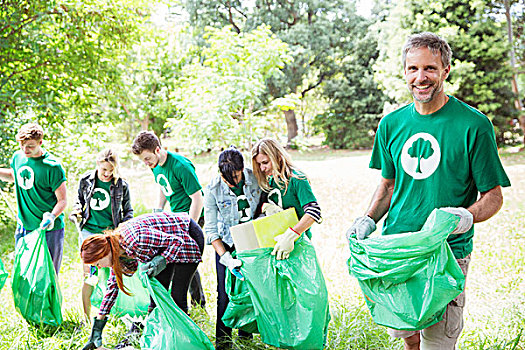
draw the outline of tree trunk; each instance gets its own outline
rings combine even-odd
[[[513,37],[512,20],[510,10],[510,0],[504,0],[505,12],[507,23],[508,39],[510,50],[509,54],[510,58],[510,63],[512,71],[512,90],[516,97],[514,102],[519,114],[519,124],[524,136],[523,141],[525,145],[525,114],[523,110],[523,106],[521,102],[517,82],[516,62],[513,41]]]
[[[289,109],[291,110],[286,110],[284,111],[287,127],[287,146],[290,146],[293,138],[295,138],[298,134],[298,129],[297,122],[294,109]]]
[[[149,117],[149,113],[146,113],[143,119],[139,119],[139,122],[141,126],[141,130],[148,130],[149,128],[150,119]]]

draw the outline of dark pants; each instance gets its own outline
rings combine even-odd
[[[203,309],[206,303],[204,291],[203,289],[199,272],[197,270],[194,275],[191,281],[189,289],[190,294],[192,302],[192,305],[200,305]],[[204,248],[204,238],[195,237],[191,234],[192,230],[190,228],[190,236],[197,241],[200,249],[201,245],[201,240]],[[204,217],[201,217],[198,222],[198,225],[202,228],[204,224]],[[194,220],[192,220],[193,224],[196,225]],[[204,252],[202,248],[201,253]]]
[[[171,296],[179,308],[185,312],[188,313],[187,295],[190,283],[196,272],[198,263],[169,263],[164,270],[159,273],[156,278],[168,291],[171,284]],[[200,251],[203,252],[204,246],[204,236],[200,227],[192,219],[190,222],[189,235],[196,241]],[[150,310],[154,308],[155,304],[150,297]]]
[[[219,262],[220,257],[216,252],[217,291],[218,295],[217,300],[217,310],[216,333],[216,349],[227,349],[231,348],[232,329],[224,325],[222,318],[226,310],[229,300],[225,287],[225,281],[226,273],[230,273],[227,267],[226,267]],[[241,330],[239,330],[239,336],[242,337],[251,338],[251,334]],[[234,251],[234,247],[230,247],[226,244],[223,245],[230,253]]]

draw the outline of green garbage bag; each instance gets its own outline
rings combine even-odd
[[[150,302],[149,293],[142,284],[136,272],[131,276],[123,275],[123,283],[132,295],[130,296],[126,295],[125,293],[119,292],[115,303],[110,312],[110,314],[120,317],[127,315],[134,317],[139,316],[146,316]],[[98,268],[97,274],[98,278],[98,282],[95,286],[91,298],[91,304],[99,309],[107,289],[107,284],[110,274],[110,268]]]
[[[168,292],[156,278],[148,278],[147,274],[139,268],[138,274],[142,282],[149,292],[156,304],[156,306],[151,313],[147,316],[144,330],[140,340],[141,349],[156,350],[213,350],[214,348],[212,344],[206,335],[176,304]]]
[[[57,277],[45,237],[45,230],[37,229],[18,240],[15,250],[15,258],[12,277],[12,290],[15,307],[28,322],[39,325],[43,324],[57,326],[63,322],[61,311],[62,297],[57,281]]]
[[[323,349],[327,334],[328,324],[330,320],[327,289],[321,269],[318,263],[314,248],[309,239],[304,235],[295,243],[295,247],[287,260],[277,260],[271,254],[272,248],[262,248],[238,252],[237,257],[243,264],[240,269],[245,279],[254,308],[259,332],[264,343],[285,349],[306,349],[310,350]]]
[[[226,283],[225,288],[229,298],[229,302],[224,314],[222,320],[227,327],[238,329],[251,333],[258,333],[257,322],[255,312],[248,287],[246,281],[242,281],[230,273],[226,273]]]
[[[464,290],[465,278],[446,240],[448,236],[455,228],[459,219],[454,215],[435,209],[428,218],[421,231],[376,237],[358,241],[355,237],[349,239],[351,256],[348,261],[349,271],[358,281],[373,319],[378,324],[400,330],[420,330],[439,322],[442,318],[448,303]]]
[[[2,289],[5,284],[6,281],[8,276],[8,272],[5,269],[5,267],[1,259],[0,260],[0,290]]]

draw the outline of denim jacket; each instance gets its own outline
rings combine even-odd
[[[209,244],[216,239],[220,239],[229,246],[233,246],[233,240],[231,236],[229,228],[239,223],[239,214],[238,210],[237,197],[230,189],[220,176],[215,177],[205,189],[204,202],[204,214],[205,220],[204,231],[206,235],[206,243]],[[244,184],[243,189],[251,210],[253,220],[261,194],[261,190],[251,169],[244,168],[243,172],[244,176]]]
[[[111,207],[113,224],[115,228],[122,222],[126,221],[133,218],[133,210],[131,204],[128,183],[121,178],[118,178],[116,185],[112,180],[110,187]],[[80,224],[80,228],[83,228],[90,217],[90,201],[94,193],[96,181],[96,169],[83,174],[79,182],[78,197],[72,209],[82,211],[82,219]]]

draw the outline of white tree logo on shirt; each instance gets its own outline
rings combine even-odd
[[[268,202],[271,203],[272,203],[282,208],[282,200],[281,193],[279,189],[275,188],[270,191],[268,195]]]
[[[23,166],[18,169],[17,174],[17,182],[19,187],[26,190],[33,188],[34,182],[34,172],[32,168],[28,166]]]
[[[417,133],[408,139],[404,144],[401,155],[401,164],[405,172],[416,180],[425,179],[432,175],[438,167],[440,162],[441,154],[439,145],[436,139],[431,135],[427,133]]]
[[[239,202],[244,202],[244,208],[241,210],[239,210],[239,222],[242,223],[246,222],[251,220],[251,209],[248,202],[247,198],[244,194],[237,197],[238,205],[240,207]]]
[[[161,186],[161,189],[165,196],[168,197],[172,195],[173,193],[173,191],[166,176],[162,174],[158,174],[156,179],[157,183]]]
[[[104,189],[100,188],[96,188],[90,201],[90,208],[94,210],[100,211],[105,209],[106,208],[107,208],[110,203],[110,196],[108,192]]]

